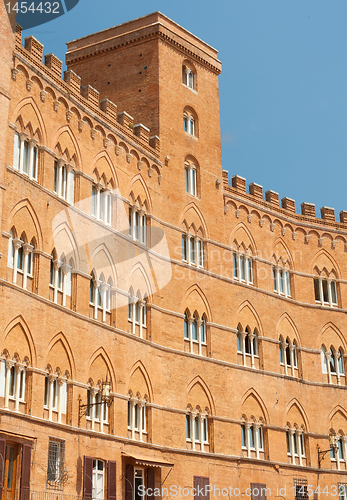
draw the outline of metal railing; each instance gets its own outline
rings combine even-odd
[[[62,491],[54,490],[40,491],[24,490],[18,489],[12,490],[8,490],[4,489],[0,498],[0,500],[84,500],[83,496],[74,495],[66,494]],[[90,500],[90,498],[87,499]]]

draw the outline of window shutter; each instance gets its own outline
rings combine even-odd
[[[266,491],[266,484],[259,483],[258,488],[259,486],[259,500],[267,500]]]
[[[116,500],[116,462],[114,461],[108,461],[107,482],[107,484],[108,500]]]
[[[266,484],[260,483],[251,483],[251,500],[265,500],[267,499],[266,494]],[[255,491],[256,494],[252,493]]]
[[[85,456],[84,457],[84,461],[83,482],[83,494],[84,498],[92,498],[92,486],[93,464],[93,458]]]
[[[147,471],[147,488],[151,488],[152,489],[152,493],[151,494],[147,494],[147,500],[154,498],[155,478],[155,473],[154,469],[148,468]]]
[[[134,478],[134,473],[133,466],[127,463],[126,467],[126,471],[125,480],[126,484],[125,491],[126,491],[125,500],[132,500],[133,498]]]
[[[209,478],[207,477],[202,477],[201,480],[201,486],[203,489],[203,493],[202,498],[205,500],[209,500],[210,498],[210,492],[205,490],[206,487],[209,486]]]
[[[0,439],[0,498],[2,498],[3,482],[5,470],[5,456],[6,446],[6,442],[4,439]]]
[[[23,444],[22,451],[22,456],[21,479],[21,491],[20,500],[29,500],[30,494],[30,483],[31,461],[31,445]]]
[[[194,476],[194,487],[195,491],[194,498],[196,500],[202,500],[202,496],[200,499],[199,492],[199,488],[201,488],[202,484],[201,479],[203,479],[199,476]]]

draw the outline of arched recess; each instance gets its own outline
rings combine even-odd
[[[179,224],[181,228],[183,223],[185,220],[189,229],[193,223],[197,232],[201,226],[203,232],[202,236],[205,238],[208,238],[208,231],[206,222],[204,217],[202,213],[195,203],[191,202],[184,208],[180,215],[179,220]]]
[[[25,98],[18,103],[13,112],[11,121],[15,124],[17,117],[28,110],[24,110],[25,106],[31,106],[32,110],[36,117],[39,125],[40,130],[42,134],[42,138],[41,139],[43,144],[47,144],[47,133],[46,129],[45,124],[40,111],[34,99],[30,95],[30,97]],[[30,112],[29,115],[30,117]]]
[[[147,186],[141,174],[136,174],[131,180],[128,187],[128,193],[133,193],[133,200],[135,203],[139,196],[141,197],[142,205],[147,200],[147,209],[149,213],[152,213],[152,202],[150,194]]]
[[[273,246],[273,255],[275,258],[276,263],[283,265],[287,264],[292,270],[294,268],[294,264],[292,256],[290,251],[285,241],[281,238],[277,238],[274,243]]]
[[[212,318],[212,311],[210,307],[209,303],[204,293],[198,284],[194,284],[187,290],[182,300],[181,305],[181,311],[184,311],[188,307],[192,314],[195,310],[205,312],[207,313],[208,319],[209,321],[213,321]]]
[[[95,156],[90,166],[90,170],[86,172],[90,176],[95,178],[98,183],[102,178],[104,183],[106,182],[108,187],[111,189],[114,189],[119,186],[119,183],[115,167],[109,154],[107,151],[103,150]]]
[[[142,361],[138,360],[132,367],[130,370],[128,384],[128,390],[132,391],[135,396],[138,391],[143,398],[146,393],[150,402],[153,402],[153,390],[150,377]]]
[[[336,405],[333,409],[328,416],[327,423],[327,428],[330,429],[334,429],[336,433],[337,432],[341,429],[346,436],[347,430],[347,411],[340,405]]]
[[[81,153],[79,146],[74,134],[71,129],[69,125],[64,125],[58,129],[52,141],[51,145],[51,149],[54,150],[57,144],[60,143],[62,151],[63,152],[68,149],[70,153],[70,158],[72,158],[74,153],[77,155],[77,163],[76,167],[83,171],[83,165]]]
[[[259,335],[262,335],[263,330],[259,315],[249,301],[245,300],[238,308],[235,315],[236,319],[236,324],[241,324],[244,329],[248,325],[252,330],[256,327]]]
[[[51,236],[49,243],[50,243],[49,248],[55,248],[59,258],[63,253],[68,263],[72,257],[75,267],[75,268],[79,268],[79,249],[77,244],[75,240],[75,236],[74,232],[70,228],[66,220],[65,220],[55,226],[54,225],[52,237]],[[56,217],[53,222],[56,223]],[[65,218],[65,211],[64,216]]]
[[[190,404],[194,410],[198,405],[201,409],[203,412],[207,406],[211,414],[214,415],[215,413],[215,406],[213,398],[210,390],[205,381],[199,376],[195,376],[188,385],[186,391],[186,407]]]
[[[302,406],[296,398],[293,398],[287,405],[284,414],[284,426],[286,426],[288,421],[293,428],[295,424],[300,428],[303,424],[306,431],[310,430],[309,429],[309,422],[307,414]]]
[[[31,366],[37,366],[37,357],[35,344],[29,327],[22,315],[18,315],[8,323],[4,330],[1,341],[1,346],[7,350],[11,356],[16,352],[20,355],[22,360],[28,355]],[[26,346],[28,350],[28,353],[21,353],[22,346]]]
[[[14,224],[16,227],[19,235],[24,228],[27,236],[32,238],[34,236],[37,238],[38,248],[44,250],[42,246],[43,242],[43,238],[41,228],[38,217],[35,210],[32,205],[29,199],[26,198],[20,201],[15,205],[14,205],[9,214],[7,223],[8,231]],[[18,212],[23,211],[20,213]]]
[[[277,339],[281,334],[285,340],[288,336],[292,342],[295,338],[300,345],[302,345],[300,336],[295,324],[291,317],[285,311],[279,319],[277,323],[276,329]]]
[[[241,400],[241,413],[246,416],[248,420],[253,416],[257,422],[261,416],[268,425],[270,422],[269,414],[265,404],[262,398],[254,388],[251,388],[246,391]],[[257,415],[257,410],[259,410]]]
[[[229,242],[230,246],[236,250],[243,244],[245,250],[250,249],[253,255],[256,253],[257,249],[255,241],[251,233],[247,227],[243,222],[239,222],[241,223],[237,224],[231,233]],[[237,248],[233,247],[237,246]]]
[[[111,254],[105,243],[101,243],[94,249],[90,248],[92,241],[88,244],[91,255],[91,263],[90,267],[94,270],[98,279],[102,272],[107,280],[111,275],[114,285],[118,282],[117,278],[117,274],[116,267]]]
[[[151,279],[149,278],[145,269],[142,262],[137,262],[130,271],[128,287],[126,288],[129,289],[132,285],[133,291],[140,290],[143,298],[145,296],[150,297],[153,293],[153,288]]]
[[[317,253],[312,260],[310,268],[314,271],[316,269],[320,274],[325,268],[330,275],[333,271],[333,275],[337,273],[337,278],[341,278],[341,272],[339,267],[336,261],[325,249],[320,249]]]
[[[58,367],[60,368],[63,375],[66,370],[68,370],[70,377],[75,381],[76,374],[76,370],[74,358],[72,350],[68,341],[66,337],[63,332],[60,332],[51,339],[46,352],[45,361],[46,359],[45,366],[49,363],[52,367],[53,371]]]
[[[322,344],[324,344],[328,350],[332,344],[337,350],[341,346],[346,353],[346,344],[343,333],[331,322],[327,322],[322,328],[317,337],[317,348],[320,349]]]
[[[114,370],[113,365],[110,358],[104,348],[100,347],[93,353],[89,361],[87,370],[85,380],[93,379],[95,386],[99,380],[101,382],[106,379],[106,376],[111,383],[112,391],[116,392],[116,376]]]

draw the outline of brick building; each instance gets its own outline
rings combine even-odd
[[[64,76],[61,61],[51,53],[43,57],[43,45],[31,36],[23,41],[19,26],[14,37],[4,10],[1,5],[2,70],[0,74],[1,248],[0,272],[2,305],[0,340],[0,490],[5,500],[70,500],[78,498],[139,500],[142,486],[149,489],[144,497],[153,498],[153,488],[163,488],[162,498],[222,497],[237,498],[319,498],[319,491],[330,497],[346,498],[347,436],[346,368],[347,248],[347,212],[341,212],[337,223],[333,209],[324,206],[318,218],[313,204],[303,203],[297,214],[294,201],[267,190],[264,197],[262,187],[235,175],[230,182],[221,162],[218,79],[221,69],[216,50],[158,12],[69,43]],[[191,489],[209,485],[202,493]]]

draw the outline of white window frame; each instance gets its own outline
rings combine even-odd
[[[293,429],[286,428],[286,438],[287,456],[291,458],[293,465],[301,465],[299,466],[306,465],[303,463],[303,459],[306,459],[305,450],[305,435],[303,429],[291,428]],[[296,459],[300,462],[298,464]],[[289,446],[287,445],[289,441]]]
[[[250,421],[252,422],[241,422],[241,447],[243,451],[247,452],[247,457],[251,459],[252,455],[251,452],[255,452],[257,459],[261,458],[260,456],[260,452],[264,453],[264,435],[263,426],[261,423],[257,423]],[[251,435],[253,440],[253,446],[251,446]]]
[[[197,169],[195,165],[191,163],[187,162],[186,161],[184,166],[185,170],[185,192],[195,197],[197,197]]]
[[[127,426],[128,430],[130,430],[132,435],[131,438],[134,439],[136,438],[136,431],[139,435],[139,440],[143,442],[143,436],[147,436],[147,418],[146,414],[147,410],[146,406],[148,401],[132,397],[129,396],[128,403],[128,422]]]
[[[203,453],[205,445],[209,445],[209,436],[208,419],[208,415],[204,413],[202,414],[197,412],[188,411],[186,414],[186,442],[192,443],[192,449],[195,450],[196,448],[196,443],[200,444],[200,449]],[[187,435],[187,432],[188,426],[190,431],[190,439]],[[189,418],[189,426],[187,423]],[[197,427],[198,431],[195,431]]]
[[[190,346],[190,352],[194,354],[194,344],[198,346],[198,355],[202,357],[202,348],[207,346],[207,339],[206,316],[203,314],[199,319],[194,312],[193,316],[189,317],[188,318],[187,311],[185,312],[184,327],[184,341],[189,342]],[[195,324],[196,335],[197,339],[193,337],[193,332],[194,326]],[[202,339],[202,328],[204,325],[204,342]],[[188,336],[186,336],[186,327],[188,330]]]
[[[137,206],[129,207],[129,229],[128,233],[131,238],[135,241],[144,245],[146,245],[147,237],[147,216],[145,210],[140,210]]]
[[[106,462],[98,459],[93,459],[92,485],[92,499],[95,500],[104,500],[105,496],[105,484],[106,472],[105,474],[106,466]],[[98,483],[98,479],[101,483],[102,480],[102,487],[103,488],[98,491],[97,492]],[[103,464],[102,473],[99,469],[98,466],[99,462]]]
[[[287,298],[291,298],[291,283],[290,270],[284,267],[273,265],[272,268],[273,291],[279,295]]]
[[[326,278],[319,276],[315,276],[314,279],[315,303],[323,306],[334,307],[338,307],[338,303],[337,290],[336,280],[330,278]],[[327,288],[328,300],[325,300],[324,295],[324,289],[325,285]],[[318,293],[319,297],[317,300],[316,290]],[[318,289],[317,291],[317,287],[318,285]]]
[[[34,180],[37,180],[38,166],[38,153],[37,140],[33,138],[29,139],[26,133],[22,132],[21,133],[15,132],[14,137],[14,143],[13,166],[16,169],[21,173]]]
[[[251,256],[242,252],[238,251],[233,251],[233,279],[243,283],[245,283],[248,285],[253,285],[254,283],[253,260]]]

